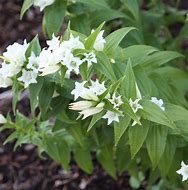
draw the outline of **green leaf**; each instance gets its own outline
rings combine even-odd
[[[84,133],[83,132],[82,127],[80,123],[76,123],[76,124],[69,125],[67,128],[67,130],[74,138],[81,147],[84,147],[86,145],[85,142],[86,137]]]
[[[62,139],[62,137],[55,135],[57,136],[49,136],[44,138],[44,139],[46,146],[45,150],[49,155],[49,156],[57,162],[61,164],[67,169],[69,168],[70,156],[70,150],[65,140]]]
[[[150,126],[150,127],[146,140],[146,145],[148,152],[150,158],[152,162],[153,168],[156,168],[164,152],[166,144],[166,140],[168,131],[168,128],[166,128],[163,126],[158,125],[156,126]]]
[[[126,48],[123,49],[122,52],[123,50],[122,55],[122,61],[124,60],[128,60],[130,58],[131,60],[136,59],[138,62],[140,59],[140,58],[146,55],[149,55],[153,53],[158,51],[157,49],[151,46],[143,45],[133,45],[131,46],[130,46]]]
[[[128,0],[121,0],[121,1],[125,7],[129,10],[135,19],[135,20],[139,20],[139,7],[138,0],[130,0],[132,1]]]
[[[93,169],[92,159],[91,156],[90,151],[84,148],[78,147],[75,152],[74,157],[79,167],[86,172],[90,174],[92,173]]]
[[[139,117],[134,113],[130,105],[129,104],[128,100],[126,99],[128,98],[122,97],[122,99],[124,103],[125,104],[121,105],[121,110],[125,113],[123,114],[127,114],[129,116],[140,125],[141,125]]]
[[[24,0],[24,2],[22,6],[20,15],[20,19],[22,19],[26,11],[33,5],[34,1],[35,0]]]
[[[144,66],[159,66],[164,65],[164,64],[169,62],[175,59],[179,58],[183,58],[185,57],[181,54],[177,52],[171,51],[158,51],[160,52],[155,52],[155,53],[151,55],[146,58],[145,58],[144,62]]]
[[[105,23],[103,22],[95,31],[90,34],[90,35],[86,40],[84,44],[86,49],[90,50],[91,49],[92,49],[98,35],[103,27]]]
[[[129,146],[128,146],[122,145],[124,146],[118,146],[116,152],[117,164],[118,174],[121,175],[122,173],[123,172],[128,169],[128,167],[131,161],[131,156]]]
[[[176,128],[175,124],[174,123],[168,116],[165,111],[164,111],[158,106],[152,102],[148,100],[141,100],[141,102],[140,102],[143,107],[143,110],[140,110],[140,112],[143,117],[144,118],[150,121],[152,121],[159,124],[167,126],[174,129],[175,128]]]
[[[125,117],[120,117],[120,121],[118,122],[114,122],[114,136],[115,146],[119,145],[118,144],[118,143],[125,132],[130,123],[131,119],[129,116],[123,116]]]
[[[40,54],[41,50],[40,44],[39,41],[38,36],[35,36],[35,37],[30,43],[28,48],[27,49],[26,53],[25,53],[27,58],[29,58],[31,56],[32,52],[37,56]]]
[[[134,71],[137,84],[139,86],[139,90],[140,90],[143,97],[146,96],[150,96],[148,95],[154,94],[154,87],[155,87],[152,81],[148,76],[144,69],[145,68],[139,65],[138,65],[134,67]]]
[[[129,137],[129,141],[131,153],[132,160],[138,152],[142,146],[147,136],[150,125],[150,122],[146,121],[143,121],[142,124],[142,126],[137,125],[135,126],[130,127],[128,131]]]
[[[98,64],[95,64],[96,69],[102,74],[103,74],[109,79],[113,82],[116,82],[117,79],[116,78],[114,71],[110,62],[109,61],[108,57],[102,52],[98,52],[97,51],[96,56],[97,54]]]
[[[109,175],[111,175],[115,180],[116,178],[116,174],[115,163],[113,157],[113,151],[112,147],[114,147],[109,145],[107,146],[106,146],[102,148],[97,153],[97,158],[100,163],[105,170],[106,170]]]
[[[86,5],[89,7],[96,9],[109,9],[109,7],[105,0],[86,0],[88,1],[84,0],[76,0],[76,2],[85,4]]]
[[[66,1],[58,0],[56,0],[53,4],[45,8],[44,13],[44,19],[45,27],[47,31],[49,37],[52,37],[53,32],[56,36],[57,35],[63,23],[64,18],[66,10]]]
[[[43,118],[44,116],[45,118],[45,115],[48,109],[54,93],[55,85],[55,84],[44,80],[44,81],[43,85],[39,94],[39,107]]]
[[[128,98],[128,99],[132,98],[133,100],[137,98],[137,91],[135,78],[134,73],[132,69],[131,63],[130,59],[129,59],[126,69],[125,74],[125,78],[123,82],[122,81],[121,90],[121,94],[122,94]]]
[[[12,89],[13,93],[13,97],[12,104],[14,115],[16,113],[16,109],[17,103],[21,98],[21,94],[23,89],[21,85],[16,81],[14,81]]]
[[[58,119],[63,122],[70,125],[74,125],[78,123],[77,122],[71,119],[70,119],[65,110],[63,110],[57,115],[57,119]]]
[[[169,117],[172,121],[179,121],[184,120],[188,121],[188,110],[180,106],[171,104],[165,104],[166,112]]]
[[[100,9],[102,10],[97,10],[90,13],[90,15],[91,23],[95,25],[93,26],[97,26],[101,23],[105,21],[106,22],[114,19],[121,18],[127,17],[125,16],[127,15],[122,12],[118,10],[110,9]]]
[[[88,127],[87,132],[89,132],[96,123],[101,119],[104,114],[104,111],[103,111],[99,113],[94,115],[92,118],[92,119]]]
[[[161,158],[159,163],[159,167],[161,174],[161,175],[165,177],[168,173],[170,169],[172,162],[173,158],[175,154],[177,143],[175,139],[173,138],[175,137],[169,136],[167,139],[167,140],[164,152]]]
[[[29,85],[29,94],[30,102],[31,110],[33,117],[35,114],[35,110],[37,106],[38,102],[38,96],[43,85],[44,80],[43,77],[39,77],[37,80],[37,82],[38,83]]]
[[[118,30],[117,30],[106,37],[106,42],[105,46],[104,51],[107,55],[112,55],[115,51],[118,46],[124,37],[131,31],[137,28],[129,27],[124,27],[126,28],[122,28]]]

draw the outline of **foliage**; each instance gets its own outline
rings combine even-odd
[[[130,183],[138,189],[140,184],[146,177],[142,174],[147,172],[148,188],[155,189],[152,185],[160,179],[159,187],[177,188],[180,184],[179,177],[176,173],[182,160],[187,161],[188,133],[188,105],[185,95],[187,90],[188,76],[187,72],[176,66],[184,61],[184,57],[180,52],[180,45],[188,32],[186,22],[179,35],[175,39],[170,35],[169,27],[175,19],[184,22],[184,11],[175,13],[177,9],[163,5],[162,1],[151,1],[148,5],[150,10],[146,11],[139,8],[140,2],[136,0],[132,1],[124,0],[91,0],[61,1],[57,0],[51,5],[47,6],[44,10],[44,27],[51,40],[47,41],[48,47],[41,49],[37,36],[30,42],[19,46],[22,51],[22,64],[19,59],[14,60],[10,55],[10,47],[1,57],[5,64],[0,70],[1,87],[11,86],[15,95],[13,101],[13,108],[15,112],[15,123],[8,116],[5,124],[0,129],[12,128],[14,131],[7,139],[5,143],[17,139],[15,147],[28,143],[34,144],[38,147],[40,154],[46,153],[68,170],[72,152],[75,160],[81,169],[88,173],[93,172],[93,165],[91,153],[95,154],[98,161],[106,171],[110,175],[115,179],[124,171],[128,171],[131,176]],[[24,90],[28,90],[31,108],[32,118],[28,119],[16,110],[16,105],[20,95]],[[12,73],[8,75],[8,79],[4,79],[3,69],[13,64],[19,65],[19,69],[12,69]],[[67,18],[70,22],[63,36],[56,37],[63,23]],[[25,0],[22,9],[21,16],[32,6],[33,1]],[[108,35],[103,38],[103,27]],[[162,30],[165,34],[159,39]],[[166,11],[172,14],[166,16]],[[106,24],[102,21],[112,21]],[[96,28],[93,32],[90,28]],[[121,28],[112,32],[115,28]],[[35,111],[38,106],[39,112]],[[28,75],[24,77],[26,71]],[[182,185],[187,187],[186,183]]]

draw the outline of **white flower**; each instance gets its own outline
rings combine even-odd
[[[79,82],[75,82],[75,89],[72,90],[71,94],[74,95],[74,100],[78,99],[83,92],[84,92],[86,88],[83,86],[85,85],[87,81],[84,81],[80,83]]]
[[[27,49],[29,45],[30,44],[27,44],[26,40],[25,40],[23,45],[19,44],[20,43],[15,43],[11,45],[8,46],[6,50],[7,50],[7,51],[3,53],[3,56],[11,62],[9,63],[17,64],[19,66],[23,66],[23,65],[26,60],[25,54]]]
[[[79,69],[80,65],[84,62],[78,57],[74,57],[72,53],[70,53],[68,57],[67,55],[67,57],[63,59],[63,63],[64,63],[68,70],[67,71],[68,74],[70,74],[70,72],[75,72],[73,73],[79,74]]]
[[[54,3],[55,0],[34,0],[34,6],[36,6],[40,7],[40,11],[43,11],[44,8]]]
[[[117,108],[123,104],[121,97],[122,96],[118,96],[116,97],[114,93],[111,99],[107,99],[113,104],[114,108]]]
[[[79,39],[79,37],[74,37],[71,33],[70,38],[70,39],[61,43],[61,47],[64,49],[71,50],[72,51],[76,49],[85,49],[84,45]]]
[[[83,62],[87,62],[88,63],[88,67],[91,67],[92,63],[97,63],[97,59],[95,54],[92,52],[88,53],[84,53],[85,59],[84,57]]]
[[[114,121],[119,122],[119,117],[120,115],[116,113],[111,111],[107,111],[106,114],[101,118],[108,119],[107,125],[109,125]]]
[[[143,107],[138,103],[140,100],[141,99],[137,99],[134,101],[132,101],[131,97],[129,100],[129,104],[131,107],[134,113],[136,113],[139,109],[143,109]]]
[[[12,80],[11,79],[7,77],[7,78],[2,77],[1,73],[0,75],[0,88],[6,88],[12,85]]]
[[[26,67],[28,68],[26,69],[30,69],[36,71],[34,72],[38,72],[39,62],[39,57],[35,56],[35,55],[32,51],[30,58],[29,56],[29,61]]]
[[[43,49],[40,54],[38,60],[39,67],[39,71],[42,72],[42,76],[49,74],[55,73],[55,72],[59,70],[60,66],[60,65],[57,64],[61,62],[61,60],[59,56],[56,56],[56,54],[52,52],[48,49]]]
[[[1,114],[0,115],[0,124],[5,124],[7,121],[5,117]]]
[[[54,33],[52,36],[52,39],[47,41],[47,45],[50,47],[47,49],[54,51],[56,51],[59,47],[60,49],[60,43],[61,45],[59,38],[60,37],[55,37]]]
[[[12,77],[17,74],[21,71],[21,67],[17,65],[14,63],[6,63],[4,62],[3,61],[2,66],[0,69],[0,73],[3,78]]]
[[[84,98],[82,99],[97,101],[99,100],[97,96],[89,89],[83,86],[86,84],[86,81],[84,81],[81,83],[75,82],[75,88],[76,89],[72,90],[71,94],[75,96],[74,97],[75,101],[78,97]]]
[[[91,86],[89,88],[94,94],[99,95],[103,94],[103,93],[107,90],[105,86],[105,82],[104,81],[101,83],[99,83],[98,79],[95,81],[91,81]]]
[[[186,165],[182,160],[181,164],[181,168],[177,171],[176,170],[177,173],[182,175],[183,176],[182,181],[184,181],[188,179],[188,165]]]
[[[91,108],[93,106],[94,102],[90,101],[81,101],[77,102],[69,104],[69,109],[76,110],[83,110]]]
[[[104,47],[104,45],[106,42],[104,38],[103,37],[104,30],[100,31],[100,32],[97,37],[95,41],[94,46],[93,46],[95,50],[99,51],[103,51]]]
[[[91,107],[93,108],[86,109],[78,113],[84,116],[83,117],[82,119],[84,119],[92,115],[94,115],[101,112],[103,109],[104,108],[99,107],[101,108],[95,107]]]
[[[30,84],[35,83],[37,83],[36,77],[37,79],[37,73],[33,71],[28,71],[24,69],[23,68],[22,75],[19,79],[18,77],[18,80],[24,83],[25,88],[27,88]]]
[[[155,97],[151,97],[151,102],[152,102],[158,106],[164,111],[165,111],[164,103],[162,99],[159,99],[159,100]]]

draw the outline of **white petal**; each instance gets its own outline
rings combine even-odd
[[[5,124],[7,121],[5,117],[1,114],[0,115],[0,124]]]
[[[81,112],[79,113],[82,115],[84,115],[83,118],[84,119],[92,115],[99,113],[104,109],[102,108],[91,108],[84,110]]]

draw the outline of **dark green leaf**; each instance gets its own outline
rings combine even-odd
[[[56,0],[53,4],[45,8],[44,13],[44,21],[47,32],[49,37],[52,37],[53,32],[56,36],[57,35],[63,23],[64,18],[66,9],[66,1],[60,0]]]
[[[149,132],[147,136],[146,143],[147,148],[149,156],[152,162],[153,168],[155,168],[158,164],[164,152],[166,144],[166,140],[168,131],[168,128],[166,128],[163,126],[157,125],[159,126],[150,126]]]

